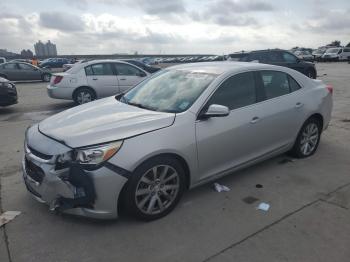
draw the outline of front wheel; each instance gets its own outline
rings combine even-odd
[[[43,74],[42,76],[42,80],[45,82],[50,82],[51,76],[52,75],[45,73],[47,74]]]
[[[317,149],[320,141],[321,131],[321,124],[319,120],[315,118],[311,118],[305,122],[300,131],[294,145],[292,150],[291,151],[292,155],[298,158],[304,158],[308,157],[312,155],[316,152]]]
[[[123,198],[124,205],[127,211],[136,218],[147,221],[158,219],[167,215],[173,210],[179,201],[185,189],[185,172],[180,162],[175,159],[167,157],[156,157],[144,163],[136,169],[128,182]]]

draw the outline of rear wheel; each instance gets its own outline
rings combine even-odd
[[[308,157],[314,154],[316,151],[318,147],[320,141],[321,131],[321,125],[320,121],[316,118],[310,118],[310,119],[306,121],[299,132],[299,133],[292,150],[291,151],[292,155],[298,158],[303,158]]]
[[[123,198],[124,206],[127,211],[136,218],[148,221],[158,219],[167,215],[173,210],[179,201],[185,189],[185,173],[181,163],[175,159],[167,157],[156,157],[144,163],[136,169],[128,182]]]
[[[96,99],[96,96],[93,90],[89,88],[80,88],[74,92],[73,98],[76,104],[80,105],[83,104],[90,102]]]
[[[307,72],[307,76],[312,79],[316,79],[316,74],[315,70],[311,69],[310,68]]]

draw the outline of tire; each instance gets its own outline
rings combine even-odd
[[[307,72],[307,74],[306,74],[309,78],[314,79],[316,79],[316,74],[315,70],[312,69],[308,69]]]
[[[320,141],[322,129],[320,121],[317,118],[313,117],[307,120],[303,125],[301,129],[298,134],[297,138],[293,147],[291,151],[290,150],[291,155],[297,158],[305,158],[310,156],[314,154],[316,151],[318,147]]]
[[[78,105],[84,104],[92,101],[96,99],[96,95],[94,91],[91,88],[85,87],[81,88],[78,88],[75,92],[74,90],[73,98],[74,102]]]
[[[138,167],[132,175],[127,184],[122,197],[123,206],[126,212],[138,219],[146,221],[150,221],[158,219],[167,215],[173,210],[180,200],[184,192],[186,182],[184,169],[180,162],[173,158],[167,157],[155,157],[145,162]]]
[[[42,81],[46,82],[50,82],[51,76],[52,75],[46,73],[42,75]]]

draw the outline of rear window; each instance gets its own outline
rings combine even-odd
[[[94,64],[87,67],[85,67],[86,76],[87,75],[114,75],[112,67],[110,63],[102,63],[100,64]]]
[[[266,99],[270,99],[281,96],[285,95],[298,90],[302,88],[301,87],[297,82],[296,80],[286,73],[277,71],[261,71],[260,73],[266,98]]]

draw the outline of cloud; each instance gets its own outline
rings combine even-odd
[[[312,32],[317,33],[334,32],[332,33],[339,32],[348,32],[350,23],[350,15],[349,17],[350,10],[328,10],[328,12],[323,10],[319,10],[324,14],[321,16],[312,16],[311,19],[307,19],[304,24],[306,26],[298,26],[304,28]]]
[[[148,1],[140,0],[136,0],[136,1],[140,8],[146,12],[148,14],[152,15],[163,14],[180,13],[184,13],[186,10],[184,4],[182,0],[158,0]]]
[[[274,7],[270,4],[265,1],[257,0],[236,1],[234,0],[221,0],[214,3],[209,6],[209,10],[215,13],[220,13],[228,15],[234,13],[238,13],[259,12],[266,12],[273,11]]]
[[[80,31],[84,30],[85,25],[83,21],[80,16],[75,15],[56,11],[57,12],[44,12],[40,13],[39,21],[40,25],[47,28],[59,30],[63,32],[67,32]]]
[[[223,0],[219,0],[221,1],[213,2],[208,5],[204,11],[197,11],[190,13],[193,20],[200,22],[212,23],[224,26],[254,26],[259,24],[256,18],[255,18],[247,13],[269,12],[274,10],[274,7],[270,4],[264,1],[254,0],[245,1]]]

